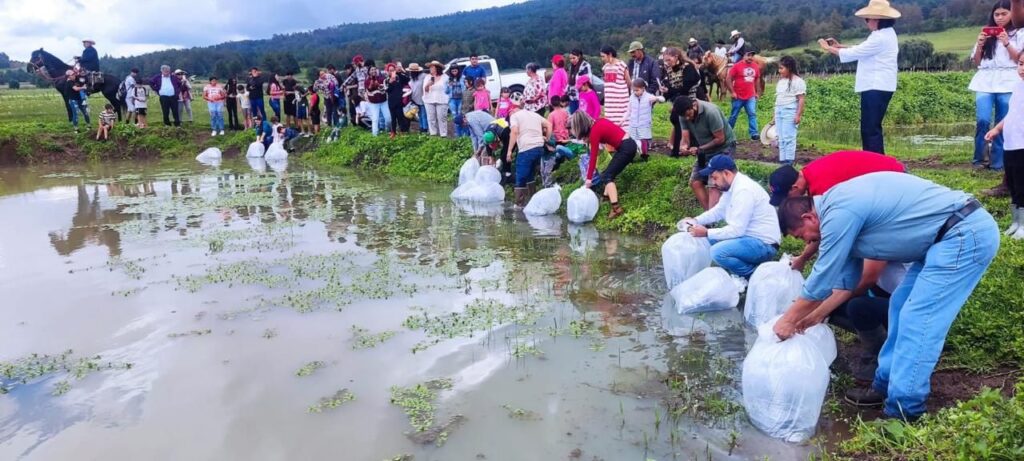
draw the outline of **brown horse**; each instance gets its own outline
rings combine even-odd
[[[707,51],[704,56],[703,62],[701,67],[705,75],[705,81],[708,86],[708,94],[710,98],[713,89],[717,83],[717,94],[719,100],[723,99],[727,91],[731,91],[731,87],[728,78],[728,71],[732,64],[729,62],[728,58],[716,55],[711,51]],[[760,70],[760,88],[764,88],[765,81],[764,76],[766,66],[769,62],[773,62],[776,58],[766,58],[756,54],[753,59]]]

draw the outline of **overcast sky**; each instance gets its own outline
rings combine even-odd
[[[82,50],[81,39],[93,38],[101,55],[122,56],[133,55],[162,49],[210,45],[233,40],[269,38],[274,34],[302,31],[345,23],[350,23],[433,16],[459,11],[511,4],[521,0],[442,0],[436,1],[414,0],[215,0],[0,0],[0,51],[6,52],[13,60],[26,61],[32,51],[41,47],[68,61]]]

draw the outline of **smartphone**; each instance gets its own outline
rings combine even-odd
[[[1004,28],[997,26],[990,26],[988,27],[984,27],[982,30],[983,33],[991,37],[997,37],[1004,32]]]
[[[839,43],[838,42],[836,39],[832,38],[827,38],[826,41],[830,46],[834,46]]]

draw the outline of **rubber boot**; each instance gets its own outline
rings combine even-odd
[[[1024,207],[1018,207],[1017,210],[1017,222],[1019,227],[1016,231],[1011,237],[1016,240],[1024,240]]]
[[[526,203],[527,203],[531,200],[537,189],[536,184],[536,182],[529,182],[526,187],[527,191],[526,199]]]
[[[1004,233],[1003,235],[1012,236],[1018,231],[1021,226],[1021,209],[1011,204],[1011,215],[1012,213],[1011,223],[1008,229]]]
[[[991,197],[1005,197],[1009,196],[1009,190],[1005,173],[1004,169],[1004,175],[1001,183],[998,185],[992,188],[984,190],[980,194]]]
[[[527,198],[527,188],[523,187],[514,188],[515,202],[515,206],[519,208],[525,207]]]
[[[887,338],[887,330],[880,326],[868,331],[858,331],[857,334],[861,344],[864,349],[864,354],[861,358],[859,366],[854,371],[854,378],[860,384],[869,386],[873,382],[877,365],[878,355]]]

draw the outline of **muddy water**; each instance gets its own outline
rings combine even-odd
[[[506,207],[461,209],[448,202],[448,187],[288,166],[229,160],[215,168],[186,163],[110,164],[59,169],[0,169],[0,291],[0,358],[4,395],[0,395],[0,459],[250,460],[267,459],[420,460],[594,460],[805,458],[811,449],[770,441],[748,425],[738,404],[739,366],[752,339],[737,311],[680,318],[667,303],[657,247],[640,239],[567,224],[559,217],[528,220]]]

